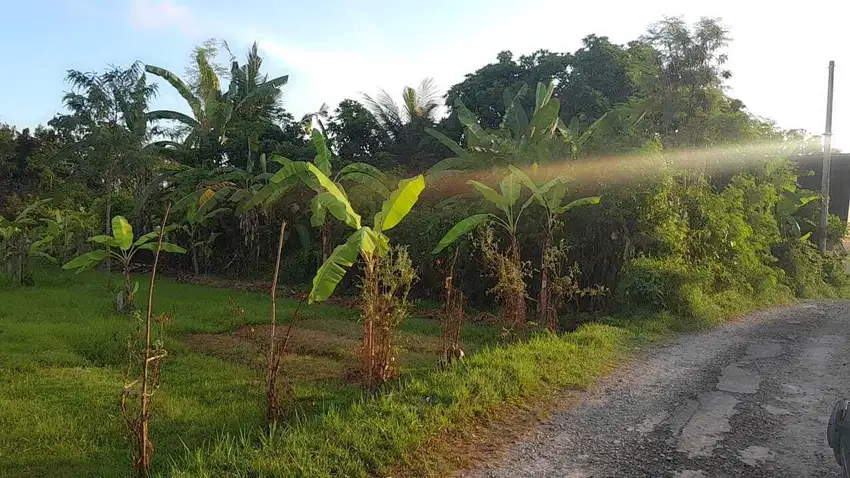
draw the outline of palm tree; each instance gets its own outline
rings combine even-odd
[[[403,136],[406,130],[421,131],[434,124],[437,120],[440,96],[436,84],[432,78],[424,78],[417,89],[407,86],[402,90],[402,105],[397,104],[386,90],[381,89],[376,99],[367,94],[363,95],[367,107],[389,137],[397,141]]]
[[[246,64],[240,66],[236,59],[231,62],[231,81],[227,91],[222,91],[219,77],[209,58],[209,50],[202,48],[196,50],[194,60],[198,73],[198,85],[195,91],[176,75],[168,70],[152,65],[146,65],[145,70],[166,80],[185,99],[191,110],[192,116],[172,110],[160,110],[149,112],[147,116],[150,120],[175,120],[190,128],[183,145],[197,150],[200,162],[216,164],[221,162],[221,148],[230,124],[238,125],[250,135],[255,132],[252,123],[269,123],[280,111],[278,103],[281,87],[288,82],[288,74],[269,80],[259,73],[262,62],[255,42],[249,53]]]

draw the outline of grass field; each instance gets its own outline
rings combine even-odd
[[[124,341],[134,328],[132,317],[114,314],[101,272],[80,275],[53,272],[37,278],[38,287],[0,290],[0,477],[39,477],[126,476],[129,469],[129,457],[118,403],[127,362]],[[264,408],[262,360],[245,327],[268,322],[268,297],[261,294],[177,283],[164,277],[157,284],[155,312],[169,312],[172,318],[166,330],[169,355],[163,365],[162,388],[155,397],[151,434],[156,446],[154,471],[166,473],[175,461],[218,436],[250,434],[261,425]],[[354,367],[361,331],[355,311],[336,306],[303,306],[283,372],[290,376],[295,387],[299,421],[321,416],[330,409],[343,412],[363,398],[349,371]],[[435,319],[412,318],[402,323],[400,337],[402,371],[407,378],[427,376],[434,368],[439,328]],[[498,330],[489,327],[467,326],[463,333],[467,349],[473,351],[497,340]],[[278,298],[278,318],[287,320],[296,302]],[[244,309],[244,319],[236,313],[234,305]],[[147,297],[144,283],[138,297]]]
[[[413,317],[402,322],[398,335],[402,376],[373,397],[364,397],[356,381],[357,350],[361,333],[356,311],[332,305],[303,306],[283,369],[295,389],[297,415],[268,435],[261,430],[264,408],[262,359],[250,333],[263,334],[268,318],[268,298],[264,294],[180,283],[164,277],[157,284],[155,312],[171,314],[161,388],[154,399],[151,435],[156,447],[152,470],[156,476],[183,477],[357,477],[380,476],[414,467],[416,476],[432,475],[444,468],[440,456],[428,456],[428,441],[454,432],[509,403],[530,407],[561,389],[587,387],[631,352],[636,342],[667,336],[673,331],[716,324],[720,320],[788,298],[736,299],[736,307],[715,307],[704,321],[664,313],[596,318],[602,323],[586,324],[567,334],[538,333],[503,344],[496,327],[467,325],[462,332],[468,358],[445,371],[435,371],[439,323],[433,319]],[[123,342],[136,324],[130,316],[114,314],[102,273],[74,275],[52,271],[36,279],[38,287],[0,290],[0,477],[129,476],[129,454],[118,406],[127,359]],[[285,322],[297,304],[291,299],[278,299],[278,317]],[[138,297],[147,295],[143,285]]]

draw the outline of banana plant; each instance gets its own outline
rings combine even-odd
[[[55,259],[46,252],[55,237],[50,228],[46,226],[44,219],[40,217],[39,210],[50,202],[50,199],[42,199],[34,202],[25,208],[15,218],[10,220],[0,216],[0,257],[6,265],[10,277],[15,284],[20,285],[25,284],[28,275],[26,269],[29,257],[36,256],[54,263]]]
[[[195,201],[191,201],[187,204],[186,221],[180,228],[189,236],[189,245],[194,275],[199,275],[199,252],[208,250],[213,241],[221,234],[218,233],[211,233],[204,239],[199,239],[198,234],[203,226],[205,224],[217,215],[230,211],[224,207],[216,208],[218,202],[214,197],[201,203]]]
[[[310,204],[312,226],[320,230],[322,249],[322,262],[326,261],[330,255],[331,231],[326,219],[328,210],[327,204],[335,203],[333,199],[312,173],[305,175],[304,164],[295,163],[285,158],[276,157],[272,160],[286,166],[271,177],[269,183],[241,206],[239,210],[246,210],[261,204],[267,206],[279,199],[283,194],[302,182],[317,191]],[[337,189],[348,200],[342,183],[357,183],[385,198],[389,198],[390,192],[388,185],[390,181],[386,174],[366,163],[350,163],[334,173],[332,167],[332,153],[323,134],[316,128],[308,127],[316,154],[312,163]],[[286,165],[296,165],[290,168]]]
[[[118,261],[122,266],[124,281],[124,292],[117,297],[117,307],[120,313],[132,310],[134,294],[139,289],[139,283],[131,280],[131,270],[135,254],[141,250],[155,251],[157,246],[156,240],[159,234],[159,228],[151,232],[134,239],[133,228],[123,216],[115,216],[112,220],[112,235],[97,235],[89,238],[89,242],[103,246],[103,248],[94,250],[76,257],[64,265],[63,270],[75,269],[78,273],[93,267],[109,256]],[[185,253],[186,249],[171,243],[163,242],[161,250],[165,252],[176,253]],[[167,226],[164,232],[174,230],[176,226]]]
[[[549,280],[551,264],[545,259],[552,246],[554,233],[560,219],[564,213],[576,207],[598,204],[600,200],[600,196],[593,196],[576,199],[565,204],[564,199],[566,195],[566,177],[560,176],[555,177],[538,186],[536,182],[523,171],[512,165],[508,167],[513,174],[517,176],[523,185],[529,189],[532,195],[526,202],[526,206],[534,200],[544,209],[544,235],[541,250],[541,283],[538,304],[541,317],[547,324],[548,328],[554,332],[557,327],[557,312],[550,307],[550,285]],[[533,173],[537,170],[536,164],[532,166]]]
[[[361,311],[364,323],[363,344],[363,369],[366,388],[371,388],[375,379],[382,380],[383,374],[374,372],[382,368],[380,358],[376,359],[373,337],[373,325],[384,311],[375,309],[381,292],[379,281],[380,261],[388,255],[390,248],[390,238],[384,233],[397,225],[412,209],[425,187],[425,181],[422,175],[400,181],[397,187],[382,204],[381,210],[376,213],[371,227],[362,224],[360,215],[354,211],[341,189],[314,165],[307,163],[309,172],[321,185],[327,194],[319,194],[324,207],[354,230],[344,243],[336,247],[316,273],[308,299],[309,303],[321,302],[330,297],[347,271],[360,257],[364,264],[364,299]]]
[[[344,243],[336,247],[318,270],[312,282],[312,288],[308,298],[309,303],[325,301],[332,294],[349,267],[361,256],[366,264],[366,275],[374,272],[375,261],[388,251],[390,239],[384,233],[397,225],[410,211],[417,201],[425,186],[424,176],[420,175],[400,181],[397,187],[383,203],[380,211],[376,213],[371,227],[362,224],[360,215],[355,212],[344,193],[326,176],[312,164],[308,164],[310,172],[325,189],[326,195],[319,194],[321,205],[354,230]]]
[[[814,229],[814,224],[809,220],[804,217],[800,217],[797,213],[805,206],[819,197],[817,194],[808,194],[803,191],[784,191],[781,195],[776,205],[776,215],[783,238],[791,238],[803,241],[807,240],[811,235],[811,231],[803,235],[800,222],[806,223],[810,228]]]
[[[460,221],[446,233],[431,253],[437,255],[444,249],[482,224],[495,224],[502,228],[507,233],[509,241],[509,248],[507,256],[511,269],[522,276],[521,253],[518,238],[518,224],[523,213],[530,205],[532,201],[526,201],[522,204],[518,205],[522,187],[520,178],[513,172],[509,172],[502,180],[499,185],[500,192],[488,186],[477,181],[471,180],[466,182],[475,188],[477,192],[498,209],[502,215],[490,213],[473,215]],[[511,329],[525,323],[525,285],[516,283],[517,277],[500,276],[498,282],[511,282],[510,286],[515,289],[522,289],[502,297],[506,310],[506,318]]]
[[[520,179],[514,172],[510,172],[502,180],[499,185],[500,192],[473,179],[466,182],[475,188],[479,194],[501,211],[502,215],[490,213],[473,215],[460,221],[447,232],[432,251],[434,255],[439,254],[444,249],[480,225],[487,223],[494,223],[501,227],[508,235],[510,242],[510,252],[519,262],[520,252],[518,242],[518,224],[521,216],[531,203],[527,201],[517,208],[522,186]]]
[[[507,89],[503,94],[506,111],[499,129],[491,131],[483,129],[475,116],[463,103],[460,99],[456,99],[455,106],[459,120],[465,128],[467,148],[463,148],[459,144],[433,128],[429,128],[425,131],[434,137],[457,155],[440,161],[429,170],[428,175],[441,175],[449,171],[485,166],[496,167],[503,167],[508,164],[527,164],[560,157],[568,145],[562,141],[555,141],[558,132],[564,132],[568,130],[559,116],[561,104],[557,98],[553,98],[554,84],[538,83],[535,93],[535,107],[530,118],[521,102],[528,93],[528,87],[524,84],[514,95]]]

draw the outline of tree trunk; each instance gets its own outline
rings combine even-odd
[[[197,246],[193,244],[191,248],[192,248],[192,260],[193,266],[194,276],[199,276],[199,267],[197,253]]]
[[[324,223],[321,227],[322,257],[322,265],[326,262],[330,254],[330,232],[328,226]]]
[[[127,312],[132,311],[133,307],[133,293],[131,280],[130,268],[128,263],[124,268],[123,273],[126,296],[125,297],[126,300],[124,306],[124,310],[120,312]]]
[[[522,290],[518,290],[514,292],[509,309],[509,320],[511,321],[510,328],[516,328],[524,325],[526,321],[526,312],[525,295],[524,280],[520,277],[520,282],[522,282]],[[517,271],[521,274],[522,266],[519,244],[516,235],[512,233],[511,238],[511,260]]]
[[[111,195],[107,194],[106,215],[106,225],[105,229],[106,231],[106,235],[112,235],[111,224]],[[108,284],[111,279],[111,259],[110,248],[107,244],[106,271],[106,278]]]
[[[373,332],[373,323],[375,312],[375,302],[378,296],[376,274],[375,256],[369,256],[365,262],[365,287],[364,292],[366,295],[364,306],[364,330],[362,360],[365,388],[371,391],[374,384],[374,355]]]
[[[539,311],[541,323],[546,323],[550,331],[555,332],[557,328],[557,323],[555,311],[550,310],[549,299],[549,272],[550,266],[546,260],[547,253],[551,246],[552,238],[551,226],[545,234],[541,256],[541,284],[539,298]]]

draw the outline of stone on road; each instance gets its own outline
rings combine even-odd
[[[592,390],[580,395],[579,405],[559,414],[482,470],[467,470],[460,476],[479,477],[842,477],[825,437],[826,424],[834,401],[850,397],[850,301],[804,303],[759,312],[726,327],[704,333],[683,336],[670,345],[654,349],[618,369]]]

